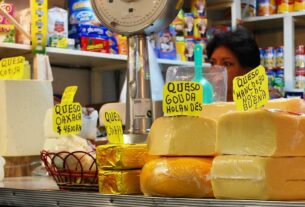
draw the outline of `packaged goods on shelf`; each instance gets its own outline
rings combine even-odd
[[[19,11],[16,11],[16,19],[22,26],[25,31],[29,34],[31,34],[31,12],[30,8],[26,8]],[[16,42],[20,44],[23,44],[30,45],[30,42],[31,40],[21,32],[18,29],[16,32]]]
[[[104,145],[98,146],[96,150],[97,154],[97,163],[100,169],[114,169],[118,170],[127,169],[139,169],[143,167],[147,159],[148,154],[147,153],[147,145],[145,144],[124,144],[118,145],[111,144],[107,145]]]
[[[44,143],[43,123],[45,114],[49,108],[53,107],[53,94],[51,82],[47,81],[19,80],[1,80],[0,83],[1,88],[0,93],[2,98],[0,99],[1,103],[0,111],[2,115],[0,122],[0,155],[5,156],[20,156],[39,155]],[[34,126],[35,130],[32,130]]]
[[[252,17],[256,16],[257,5],[257,1],[255,0],[241,0],[241,10],[242,16],[243,18],[248,17]]]
[[[260,16],[265,16],[269,15],[276,14],[277,9],[276,8],[276,0],[257,0],[258,14]]]
[[[202,17],[198,17],[194,19],[194,37],[195,39],[206,38],[207,24],[207,19]]]
[[[100,52],[104,53],[108,53],[110,52],[110,48],[108,39],[107,37],[103,38],[97,38],[85,37],[81,37],[80,40],[80,44],[81,50],[85,51]]]
[[[16,33],[15,26],[11,24],[0,24],[0,43],[15,43],[15,35]]]
[[[158,55],[159,53],[159,58],[163,59],[167,59],[176,60],[176,48],[174,35],[170,29],[165,29],[158,34],[158,46],[159,50]]]
[[[150,155],[175,156],[211,156],[216,154],[215,150],[216,140],[216,123],[214,120],[207,118],[192,117],[186,116],[182,116],[178,117],[162,117],[155,120],[151,128],[151,130],[148,136],[148,151]]]
[[[69,7],[69,24],[85,24],[90,25],[101,26],[101,24],[99,20],[97,18],[91,6],[90,0],[70,0],[68,1]]]
[[[61,8],[55,7],[48,10],[48,45],[54,47],[61,47],[68,48],[68,40],[67,42],[68,34],[68,12]],[[63,39],[67,39],[66,40],[65,44],[60,45],[58,42]]]
[[[304,11],[305,9],[305,0],[295,0],[294,3],[294,11]]]
[[[185,52],[186,60],[189,61],[194,61],[194,55],[195,39],[192,37],[186,37],[185,40]]]
[[[0,3],[1,8],[5,10],[9,15],[13,16],[14,14],[14,4],[12,3]],[[10,24],[11,22],[9,20],[8,21],[6,17],[0,14],[0,24]]]
[[[99,182],[99,192],[103,194],[141,194],[140,185],[140,176],[141,170],[123,170],[119,171],[111,170],[99,170]]]
[[[191,3],[191,11],[194,15],[194,17],[206,17],[206,0],[192,0]]]
[[[305,118],[299,114],[292,113],[275,110],[269,110],[261,109],[247,112],[233,112],[227,113],[220,117],[218,124],[218,140],[216,146],[217,152],[224,154],[246,155],[263,156],[273,156],[277,157],[284,156],[305,156]]]
[[[278,0],[277,3],[277,13],[284,13],[293,12],[294,10],[294,0]]]
[[[185,13],[184,16],[184,36],[194,36],[194,14],[192,13]]]
[[[146,163],[142,170],[140,178],[141,190],[146,196],[153,196],[176,197],[191,197],[195,198],[210,197],[214,197],[213,195],[210,177],[210,171],[212,163],[212,158],[206,157],[162,157],[157,159],[152,160]]]
[[[224,155],[216,157],[213,161],[211,172],[212,185],[214,194],[216,198],[243,199],[274,200],[305,200],[305,187],[304,183],[305,159],[304,157],[269,157],[247,156]]]
[[[178,14],[177,16],[172,23],[172,25],[175,30],[176,35],[180,37],[180,36],[184,36],[184,11],[181,9]]]
[[[304,89],[305,87],[305,46],[303,45],[298,45],[297,47],[296,45],[295,58],[295,87],[300,89]]]
[[[278,110],[295,113],[305,113],[305,102],[303,99],[297,98],[292,98],[288,99],[284,98],[280,98],[280,99],[269,100],[265,106],[263,107],[266,109],[271,109]],[[208,104],[204,105],[204,111],[203,109],[200,116],[213,119],[217,121],[224,114],[229,112],[236,111],[236,106],[234,102],[215,102],[217,103]]]

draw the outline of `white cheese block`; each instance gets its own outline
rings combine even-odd
[[[217,156],[213,161],[211,172],[212,184],[213,191],[216,198],[243,199],[275,200],[305,200],[305,157],[270,157],[248,156],[225,155],[223,156]]]
[[[269,156],[305,156],[305,116],[286,112],[260,109],[247,112],[233,112],[227,113],[220,117],[218,123],[217,138],[217,151],[221,154],[244,155]]]
[[[0,80],[0,156],[20,156],[39,155],[45,140],[43,130],[44,129],[43,125],[45,114],[48,108],[53,107],[53,94],[52,85],[50,81],[18,80]]]
[[[177,117],[162,117],[155,120],[151,128],[151,130],[148,136],[148,146],[149,154],[154,155],[179,156],[211,156],[216,154],[216,121],[211,119],[198,117],[182,116]]]

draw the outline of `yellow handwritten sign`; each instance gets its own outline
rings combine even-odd
[[[200,112],[202,111],[202,107],[203,87],[201,84],[195,82],[187,81],[176,81],[172,82],[169,82],[164,86],[163,91],[163,111],[166,116],[176,116],[180,115],[199,116]]]
[[[81,103],[70,103],[68,104],[58,104],[53,107],[53,131],[57,132],[60,135],[64,135],[79,134],[81,130],[82,124],[82,108],[80,104]]]
[[[3,58],[0,62],[0,78],[3,79],[23,79],[24,75],[25,71],[24,73],[25,58],[21,56],[17,56],[19,57]]]
[[[246,111],[256,109],[261,107],[266,104],[269,99],[268,82],[268,78],[266,74],[264,66],[259,66],[243,76],[235,77],[233,81],[233,99],[237,106],[237,110]]]
[[[80,103],[74,103],[74,97],[78,88],[77,86],[71,86],[66,88],[63,94],[62,100],[60,104],[55,105],[53,108],[53,131],[57,132],[60,135],[67,135],[78,134],[81,132],[82,124],[82,107]]]
[[[65,103],[72,103],[73,101],[78,88],[77,86],[70,86],[66,88],[63,94],[61,102],[62,104]]]
[[[124,143],[123,134],[122,121],[120,117],[119,112],[115,110],[109,110],[105,112],[103,118],[102,116],[102,120],[105,126],[107,135],[109,142],[113,143],[114,144],[122,144]]]

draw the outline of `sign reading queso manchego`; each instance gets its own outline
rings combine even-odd
[[[242,111],[246,111],[256,109],[261,107],[265,105],[269,99],[268,81],[268,77],[266,74],[265,69],[262,65],[252,70],[243,76],[239,76],[234,78],[233,83],[233,99],[236,104],[238,110]]]

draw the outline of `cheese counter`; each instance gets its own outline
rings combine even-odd
[[[169,207],[176,206],[190,206],[197,207],[195,206],[228,207],[241,207],[260,206],[258,207],[267,206],[298,207],[305,206],[305,201],[290,202],[272,201],[240,200],[203,199],[170,198],[160,197],[145,197],[140,195],[136,196],[118,195],[103,195],[96,193],[72,192],[59,191],[57,186],[51,177],[27,177],[5,178],[3,183],[0,183],[0,206],[31,206],[35,207],[41,206],[68,207],[72,206],[77,207],[82,207],[87,206],[87,207],[116,206],[128,206],[132,207],[137,206],[154,206],[158,207],[165,206]]]

